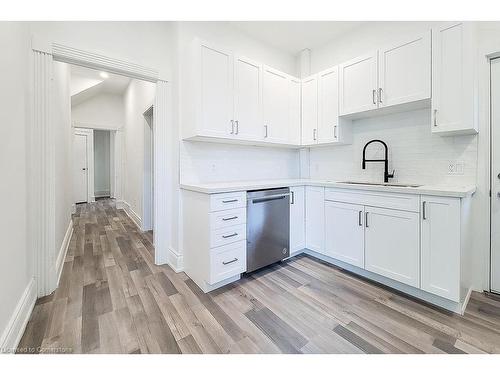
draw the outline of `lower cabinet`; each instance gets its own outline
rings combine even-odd
[[[422,270],[421,275],[422,279],[421,286],[423,290],[458,302],[460,298],[460,258],[461,252],[460,239],[461,228],[460,217],[460,199],[456,198],[429,196],[422,196],[421,237],[421,258]]]
[[[290,203],[290,252],[291,256],[295,252],[302,250],[306,247],[305,242],[305,186],[299,186],[297,187],[290,187],[291,196]]]
[[[325,227],[325,191],[324,187],[308,186],[306,188],[305,228],[306,236],[306,247],[311,250],[321,253],[325,252],[324,251]]]
[[[325,201],[325,254],[331,257],[358,267],[364,268],[364,228],[363,224],[364,216],[364,206],[360,205],[336,202],[329,201]]]
[[[406,284],[416,287],[420,287],[419,272],[419,255],[420,251],[419,240],[419,214],[415,212],[411,212],[372,207],[365,207],[365,269],[372,272],[376,273]]]

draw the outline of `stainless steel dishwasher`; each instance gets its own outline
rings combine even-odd
[[[247,272],[251,272],[260,268],[284,259],[289,256],[290,207],[290,193],[289,188],[278,188],[276,189],[249,191],[247,194]]]

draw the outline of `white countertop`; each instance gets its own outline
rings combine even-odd
[[[439,196],[464,197],[472,195],[476,189],[474,185],[466,186],[436,185],[424,185],[417,187],[409,187],[378,185],[348,184],[327,180],[297,179],[277,179],[275,180],[265,180],[243,181],[196,184],[181,184],[182,189],[208,194],[254,190],[280,187],[303,186],[319,186],[333,188],[337,188],[373,191],[378,191],[398,193],[434,195]]]

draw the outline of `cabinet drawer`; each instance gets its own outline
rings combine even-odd
[[[211,230],[214,230],[231,226],[238,225],[246,223],[246,208],[240,208],[238,209],[226,210],[214,212],[210,213],[210,222]]]
[[[237,275],[246,271],[246,241],[243,240],[227,245],[212,250],[210,256],[210,273],[208,283],[213,284],[233,276]]]
[[[246,207],[246,192],[235,192],[231,193],[212,194],[210,197],[210,210],[211,212],[229,209],[241,208]]]
[[[325,191],[325,200],[341,202],[393,209],[418,212],[420,207],[419,200],[419,195],[394,193],[388,193],[373,191],[327,188]]]
[[[211,236],[210,247],[212,248],[243,240],[247,239],[246,238],[246,224],[242,224],[233,226],[222,228],[211,231]]]

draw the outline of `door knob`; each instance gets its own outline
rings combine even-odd
[[[81,169],[85,171],[86,169],[87,168],[83,168]]]
[[[497,176],[498,179],[500,179],[500,172]]]

